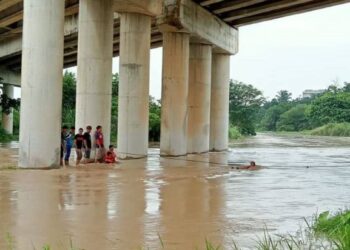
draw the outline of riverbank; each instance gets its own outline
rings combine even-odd
[[[345,137],[350,137],[350,123],[330,123],[328,124],[311,130],[293,131],[258,131],[258,133],[266,133],[280,135],[289,135],[296,136],[300,135],[313,136],[324,136]]]
[[[329,123],[329,124],[316,128],[310,131],[307,131],[305,132],[311,134],[309,135],[326,136],[332,136],[349,137],[350,135],[350,123]]]

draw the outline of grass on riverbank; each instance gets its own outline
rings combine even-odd
[[[328,124],[314,129],[309,132],[310,135],[327,136],[338,136],[349,137],[350,135],[350,123],[330,123]]]
[[[232,140],[241,139],[243,136],[239,131],[238,127],[234,126],[230,126],[229,129],[229,139]]]
[[[0,142],[9,142],[13,140],[14,138],[15,137],[9,134],[0,126]]]
[[[331,215],[328,211],[320,214],[316,219],[314,224],[311,226],[312,230],[316,236],[323,237],[330,241],[335,245],[335,249],[344,250],[350,250],[350,210],[346,211],[342,211],[335,214]]]
[[[0,125],[0,143],[5,143],[13,141],[18,141],[19,137],[18,132],[17,130],[17,134],[12,135],[7,133],[5,129],[1,126],[1,123]]]
[[[320,215],[314,217],[311,223],[306,222],[306,228],[301,229],[294,234],[280,235],[272,235],[265,230],[264,235],[256,240],[256,245],[250,249],[259,250],[303,250],[307,249],[334,250],[350,250],[350,210],[344,210],[332,215],[328,212],[321,213]],[[205,250],[223,250],[224,248],[219,245],[216,245],[205,239]],[[9,233],[6,238],[7,246],[7,250],[15,250],[15,240]],[[160,243],[160,249],[167,249],[166,245],[163,241],[160,235],[158,235]],[[67,250],[75,250],[80,249],[73,246],[72,240],[70,240],[70,244]],[[230,249],[235,250],[241,249],[234,241]],[[48,244],[39,249],[48,250],[52,249]],[[141,249],[151,249],[146,247]]]

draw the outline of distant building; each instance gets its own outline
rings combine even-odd
[[[305,98],[310,98],[316,95],[324,93],[327,90],[322,89],[318,90],[306,89],[308,90],[304,90],[302,94],[302,97]]]

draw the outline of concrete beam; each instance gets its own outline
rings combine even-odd
[[[167,0],[164,4],[163,14],[157,18],[157,23],[162,31],[184,32],[189,33],[200,39],[202,43],[210,44],[214,45],[213,50],[216,52],[221,53],[236,54],[238,51],[238,30],[230,26],[191,0]]]
[[[228,11],[230,11],[247,7],[264,2],[268,1],[266,0],[239,0],[234,2],[236,3],[234,4],[231,3],[233,2],[221,1],[219,2],[210,6],[210,8],[215,9],[215,11],[212,11],[216,14],[219,14]]]
[[[256,15],[247,17],[232,21],[228,24],[234,25],[236,27],[240,27],[244,25],[247,25],[271,20],[297,14],[318,10],[323,8],[330,7],[350,2],[349,0],[319,0],[306,5],[298,5],[287,8],[272,11],[267,13],[263,13]]]
[[[1,1],[0,2],[0,11],[2,11],[14,5],[23,1],[24,0],[3,0]]]
[[[310,0],[296,0],[292,1],[288,0],[281,0],[283,1],[274,2],[267,4],[259,6],[254,6],[247,8],[230,11],[226,13],[222,14],[221,18],[225,21],[229,22],[232,21],[247,17],[252,16],[259,14],[266,13],[270,11],[274,11],[278,9],[288,8],[289,7],[294,6],[298,4],[303,4],[313,2]]]
[[[0,42],[0,59],[5,57],[20,53],[22,49],[22,38],[20,37],[16,38],[14,38],[4,41]]]
[[[21,53],[22,49],[22,38],[21,36],[19,37],[15,37],[0,42],[0,59],[6,57],[17,54]],[[67,16],[65,19],[64,32],[64,36],[68,36],[78,32],[78,16],[74,16],[70,15],[72,16]]]
[[[5,27],[17,22],[23,19],[23,11],[18,11],[20,12],[15,13],[0,20],[0,27],[4,28]]]
[[[143,1],[137,0],[114,0],[114,11],[118,12],[119,13],[135,13],[142,14],[150,16],[157,16],[161,14],[162,13],[163,5],[163,0],[141,0]]]
[[[21,77],[20,73],[10,70],[3,66],[0,66],[0,78],[2,78],[4,83],[10,84],[13,85],[20,86],[21,81]]]

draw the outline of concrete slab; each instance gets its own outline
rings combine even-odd
[[[125,12],[142,14],[146,15],[153,16],[161,15],[163,7],[163,0],[141,0],[143,1],[137,0],[114,0],[114,11],[121,13]]]
[[[191,0],[166,0],[164,3],[164,7],[162,15],[157,18],[157,23],[163,31],[180,31],[190,33],[195,40],[205,44],[213,44],[213,52],[235,54],[238,52],[238,30],[230,26]]]

